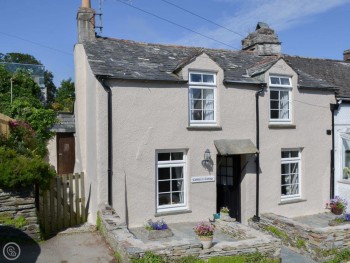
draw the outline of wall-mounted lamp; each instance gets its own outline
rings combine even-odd
[[[210,150],[208,149],[206,149],[204,153],[204,158],[203,163],[207,164],[210,163],[211,155]]]

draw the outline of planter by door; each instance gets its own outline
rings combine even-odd
[[[203,249],[207,249],[211,247],[212,245],[213,240],[213,236],[199,236],[199,240],[200,240],[203,246]]]
[[[336,215],[341,215],[343,213],[343,209],[335,207],[334,206],[331,210],[332,213]]]

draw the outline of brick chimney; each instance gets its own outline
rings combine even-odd
[[[267,24],[262,22],[258,22],[257,26],[255,31],[251,33],[245,38],[242,41],[242,50],[246,50],[251,51],[258,55],[263,56],[275,55],[280,54],[281,50],[281,42],[279,42],[278,38],[273,29],[270,28]]]
[[[95,39],[95,10],[91,8],[91,5],[90,0],[82,0],[82,4],[78,11],[77,16],[78,38],[78,43],[81,43],[85,41],[91,41]]]
[[[346,50],[343,52],[343,57],[344,61],[350,62],[350,49]]]

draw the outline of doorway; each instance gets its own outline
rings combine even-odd
[[[75,158],[75,143],[74,134],[72,133],[57,133],[57,170],[58,174],[69,174],[74,172]]]
[[[240,155],[232,155],[222,156],[218,155],[217,158],[217,212],[219,212],[221,207],[228,207],[230,211],[230,217],[235,218],[239,222],[241,222],[241,190],[240,186],[241,180],[241,160]]]

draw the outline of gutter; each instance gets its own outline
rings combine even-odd
[[[259,198],[260,188],[259,184],[260,184],[259,180],[260,174],[260,159],[259,161],[260,153],[260,145],[259,147],[260,141],[259,118],[259,97],[262,93],[263,92],[265,87],[266,87],[266,83],[261,83],[260,85],[260,89],[255,93],[256,103],[256,146],[257,150],[255,163],[256,165],[256,213],[253,218],[254,223],[255,222],[259,222],[260,221],[259,212]]]
[[[112,154],[113,150],[112,133],[112,94],[110,86],[107,84],[108,76],[100,75],[96,75],[97,80],[99,81],[104,89],[107,93],[108,98],[107,99],[107,105],[108,109],[107,114],[107,123],[108,141],[107,140],[108,147],[108,163],[107,174],[108,178],[107,182],[108,186],[108,205],[112,206]]]
[[[335,138],[334,131],[334,117],[335,111],[337,111],[341,102],[337,101],[339,102],[335,104],[330,104],[330,108],[332,116],[332,140],[331,157],[331,161],[330,180],[330,199],[334,199],[335,187],[334,181],[335,177],[335,171],[334,152]]]

